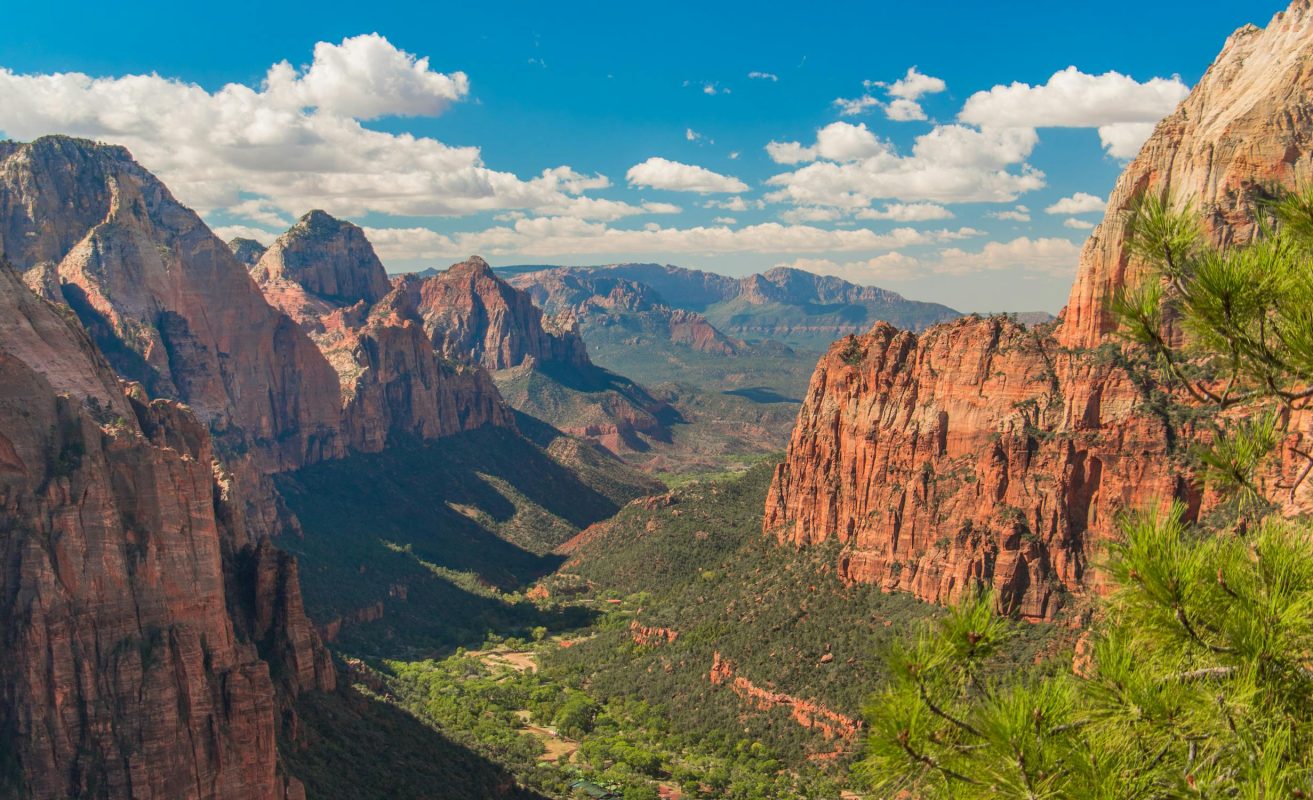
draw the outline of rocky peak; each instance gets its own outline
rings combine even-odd
[[[236,237],[228,241],[227,245],[239,262],[248,268],[253,268],[268,249],[255,239]]]
[[[364,233],[358,226],[335,218],[320,210],[312,210],[305,215],[263,254],[252,271],[256,281],[262,285],[284,281],[297,285],[315,297],[337,306],[348,306],[361,301],[371,305],[384,297],[391,287],[386,271]]]
[[[513,368],[531,361],[539,364],[554,363],[583,368],[591,367],[583,340],[571,321],[546,319],[527,293],[499,278],[482,258],[472,257],[428,278],[409,277],[399,285],[399,296],[404,296],[413,313],[419,316],[436,349],[447,358],[468,363],[477,363],[493,370]]]
[[[250,451],[266,471],[338,454],[336,380],[330,366],[290,319],[269,306],[246,270],[194,212],[178,203],[165,186],[120,148],[66,137],[45,137],[32,143],[9,146],[0,167],[0,250],[20,271],[54,263],[61,293],[120,375],[141,383],[152,396],[184,400],[213,431],[225,451]]]
[[[763,292],[773,300],[795,303],[864,303],[889,304],[906,302],[900,294],[878,287],[858,285],[834,276],[822,275],[788,267],[776,267],[758,276],[763,280],[753,285],[757,290]]]
[[[496,279],[495,273],[489,264],[480,256],[472,255],[464,261],[450,266],[446,272],[453,276],[460,275],[467,275],[474,279]]]
[[[1256,203],[1272,184],[1295,186],[1313,181],[1313,71],[1306,66],[1313,60],[1313,8],[1307,0],[1297,0],[1262,30],[1250,24],[1234,32],[1211,67],[1175,112],[1165,118],[1115,184],[1103,222],[1094,230],[1082,251],[1079,268],[1058,335],[1064,346],[1095,347],[1115,329],[1106,302],[1118,288],[1138,281],[1144,270],[1126,251],[1127,209],[1141,192],[1166,192],[1179,204],[1191,203],[1204,214],[1205,231],[1217,243],[1246,241],[1253,234]]]

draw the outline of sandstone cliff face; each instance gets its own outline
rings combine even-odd
[[[423,317],[426,330],[438,351],[447,358],[481,364],[492,371],[518,367],[530,359],[539,364],[554,363],[579,368],[592,366],[573,318],[554,319],[546,317],[525,292],[519,291],[495,275],[483,258],[473,257],[427,279],[408,275],[397,288],[412,297],[414,306]]]
[[[280,773],[275,742],[279,701],[267,658],[277,658],[290,690],[333,687],[333,669],[301,611],[294,564],[264,543],[253,549],[232,525],[240,519],[217,484],[209,434],[190,412],[168,400],[149,400],[138,386],[126,398],[109,366],[77,324],[28,291],[10,269],[0,266],[0,624],[7,633],[0,641],[0,746],[9,768],[0,777],[0,793],[36,798],[95,797],[276,799],[304,797],[298,782]],[[261,564],[259,581],[244,580],[233,567],[240,558]]]
[[[29,144],[8,144],[0,152],[0,253],[21,271],[53,268],[61,283],[61,292],[120,374],[142,383],[153,396],[184,400],[211,429],[225,451],[250,452],[260,472],[289,468],[342,453],[336,432],[339,413],[334,374],[315,347],[290,319],[269,306],[245,269],[194,213],[179,204],[159,181],[133,161],[125,149],[62,137],[46,137]]]
[[[508,283],[527,292],[535,304],[551,315],[571,314],[586,329],[616,326],[628,332],[657,336],[699,352],[736,355],[747,347],[743,342],[723,334],[698,313],[669,307],[656,291],[644,284],[603,274],[584,275],[568,267],[515,276]]]
[[[880,324],[867,335],[838,341],[818,364],[784,463],[779,467],[767,501],[766,528],[799,547],[837,536],[846,545],[837,568],[846,580],[877,583],[936,602],[956,601],[967,588],[983,583],[996,589],[1003,606],[1035,619],[1051,618],[1065,593],[1082,588],[1097,541],[1109,535],[1118,511],[1155,497],[1199,502],[1169,455],[1170,433],[1160,419],[1138,411],[1143,398],[1124,372],[1093,362],[1087,355],[1060,350],[1049,337],[1002,318],[962,320],[915,335]]]
[[[440,356],[428,338],[415,293],[392,289],[383,267],[361,229],[313,210],[271,246],[252,272],[270,303],[294,318],[309,335],[338,374],[342,407],[342,437],[351,449],[363,452],[382,451],[391,435],[405,434],[432,439],[490,424],[513,427],[513,416],[487,374],[479,367],[452,362]]]
[[[1089,567],[1122,509],[1178,498],[1196,512],[1203,500],[1175,451],[1175,432],[1153,414],[1135,381],[1097,346],[1108,341],[1113,325],[1101,308],[1109,293],[1138,274],[1125,251],[1123,210],[1139,189],[1164,190],[1203,209],[1219,242],[1249,236],[1251,199],[1260,184],[1308,178],[1313,150],[1313,74],[1306,67],[1313,55],[1313,14],[1306,0],[1299,0],[1264,31],[1249,27],[1238,32],[1176,114],[1164,121],[1117,184],[1106,218],[1084,249],[1078,278],[1056,336],[1002,319],[969,319],[935,327],[918,336],[881,325],[862,336],[836,342],[818,364],[784,462],[778,469],[766,504],[765,527],[782,541],[803,546],[836,536],[845,546],[837,568],[846,579],[877,584],[939,602],[955,601],[972,584],[996,588],[1003,605],[1031,618],[1051,618],[1068,595],[1098,584]]]
[[[1126,210],[1138,193],[1167,191],[1179,205],[1189,202],[1202,214],[1207,232],[1218,243],[1247,241],[1253,233],[1255,202],[1272,185],[1299,186],[1313,180],[1313,73],[1308,66],[1313,59],[1313,10],[1307,0],[1297,0],[1264,29],[1248,25],[1234,32],[1204,77],[1177,110],[1158,124],[1155,132],[1117,182],[1109,200],[1107,215],[1083,248],[1079,270],[1057,339],[1068,347],[1095,347],[1115,328],[1105,303],[1117,288],[1138,282],[1143,270],[1125,253]]]

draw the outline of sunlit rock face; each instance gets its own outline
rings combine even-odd
[[[1122,510],[1180,499],[1194,512],[1207,501],[1188,474],[1174,431],[1148,409],[1142,388],[1101,349],[1114,334],[1105,303],[1114,290],[1137,280],[1144,270],[1126,251],[1126,208],[1140,191],[1165,192],[1203,213],[1208,234],[1218,243],[1244,241],[1253,234],[1256,200],[1273,185],[1296,186],[1313,178],[1313,12],[1308,1],[1299,0],[1262,30],[1249,26],[1236,32],[1190,96],[1158,128],[1116,184],[1105,219],[1085,246],[1068,307],[1054,329],[1028,329],[1006,319],[963,319],[915,335],[880,324],[866,334],[836,342],[817,366],[784,462],[778,469],[766,504],[765,529],[781,541],[802,547],[834,537],[845,544],[837,568],[847,580],[875,583],[937,602],[953,602],[972,586],[993,587],[1002,605],[1034,620],[1052,618],[1070,595],[1099,586],[1095,560]]]
[[[339,411],[334,373],[315,346],[287,316],[269,305],[245,268],[195,213],[178,203],[163,184],[134,161],[124,148],[63,137],[46,137],[27,144],[6,143],[0,150],[0,253],[20,271],[54,271],[62,295],[121,376],[141,382],[151,396],[182,400],[209,426],[223,450],[249,452],[261,471],[291,468],[343,453],[337,433]]]

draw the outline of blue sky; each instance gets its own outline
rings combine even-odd
[[[267,240],[313,206],[365,225],[390,269],[440,265],[479,251],[495,264],[660,261],[742,275],[785,263],[883,286],[965,310],[1058,309],[1067,297],[1078,249],[1122,166],[1148,129],[1204,71],[1232,30],[1249,21],[1263,26],[1284,2],[1129,3],[830,3],[772,6],[760,3],[579,4],[224,4],[221,14],[199,4],[26,4],[7,10],[0,42],[0,131],[15,139],[62,131],[126,144],[223,235],[246,232]]]

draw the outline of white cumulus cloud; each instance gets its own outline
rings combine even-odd
[[[922,74],[915,65],[909,68],[905,76],[886,87],[888,92],[892,97],[915,101],[925,95],[945,92],[946,84],[942,79]]]
[[[1089,76],[1073,66],[1056,73],[1043,85],[1034,86],[1018,82],[975,93],[968,99],[959,115],[961,121],[985,127],[1057,127],[1098,128],[1102,143],[1109,154],[1119,158],[1131,157],[1152,131],[1154,123],[1171,112],[1190,90],[1178,77],[1166,78],[1156,77],[1142,83],[1117,72]]]
[[[27,139],[50,133],[63,133],[126,145],[145,166],[160,176],[181,200],[204,214],[227,211],[233,224],[269,224],[269,212],[297,217],[310,208],[322,208],[340,217],[372,213],[414,216],[445,216],[514,209],[609,219],[645,212],[639,206],[582,197],[582,193],[610,185],[605,176],[581,174],[566,166],[549,168],[527,179],[485,166],[478,147],[453,147],[432,138],[368,129],[360,121],[389,116],[435,115],[468,95],[470,82],[463,72],[435,72],[427,60],[398,49],[376,33],[316,44],[312,62],[300,70],[284,61],[271,66],[259,88],[231,82],[215,91],[153,74],[96,78],[76,72],[26,75],[0,68],[0,131],[12,138]],[[261,203],[258,208],[246,204],[253,197]]]
[[[1080,251],[1079,245],[1062,238],[1032,238],[1022,236],[1007,242],[988,242],[979,251],[969,252],[956,248],[949,248],[940,252],[932,268],[937,272],[952,274],[963,274],[986,271],[1005,270],[1016,270],[1062,276],[1074,274]]]
[[[686,164],[659,157],[652,157],[627,170],[626,177],[631,186],[641,186],[658,189],[704,193],[731,193],[747,191],[749,186],[738,178],[720,174],[700,166]]]
[[[899,252],[891,252],[863,260],[845,261],[841,262],[829,259],[802,258],[781,265],[817,274],[835,276],[860,285],[868,285],[882,281],[892,281],[907,280],[917,276],[923,270],[922,262],[915,257]]]
[[[1128,160],[1134,158],[1153,132],[1156,122],[1125,122],[1099,126],[1098,131],[1101,143],[1109,155],[1122,160]]]
[[[1019,222],[1030,222],[1031,218],[1028,207],[1023,205],[1019,205],[1012,209],[999,211],[988,212],[986,216],[1001,220]]]
[[[922,202],[906,204],[899,203],[885,204],[882,209],[867,208],[859,210],[855,215],[858,219],[877,220],[889,220],[905,222],[927,221],[949,219],[954,216],[950,210],[941,205],[933,203]]]
[[[1101,212],[1105,209],[1106,203],[1101,197],[1085,192],[1077,192],[1070,196],[1062,198],[1046,208],[1045,212],[1049,214],[1066,215]]]
[[[866,207],[875,199],[946,202],[1010,202],[1020,194],[1044,187],[1044,174],[1025,163],[1038,139],[1035,130],[1014,128],[980,130],[961,125],[939,126],[917,138],[909,155],[899,155],[889,143],[881,141],[863,127],[840,122],[821,130],[815,145],[805,146],[796,142],[772,142],[766,150],[777,163],[796,163],[816,159],[815,163],[770,178],[768,184],[777,187],[766,199],[808,206]],[[826,153],[826,141],[845,142],[848,148]],[[841,136],[831,136],[836,126],[845,126]]]
[[[566,217],[540,217],[517,220],[513,224],[462,233],[441,234],[426,228],[366,228],[366,232],[383,260],[460,258],[471,252],[500,256],[560,257],[617,254],[652,258],[667,254],[721,255],[735,253],[790,254],[896,250],[904,247],[949,242],[980,234],[972,229],[924,231],[903,227],[880,233],[867,229],[829,229],[800,224],[763,223],[733,229],[727,224],[683,228],[665,227],[652,223],[637,229],[612,227],[608,224]]]
[[[832,104],[837,107],[841,116],[854,116],[862,114],[873,108],[882,106],[883,102],[868,94],[855,98],[836,98]]]
[[[856,98],[838,98],[833,102],[843,116],[855,116],[876,107],[883,108],[888,119],[896,121],[926,120],[927,116],[918,101],[923,95],[945,92],[946,84],[942,79],[921,73],[916,66],[911,66],[904,77],[891,83],[868,81],[863,83],[868,90],[878,88],[883,89],[890,99],[885,102],[868,93]]]

